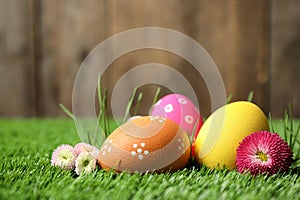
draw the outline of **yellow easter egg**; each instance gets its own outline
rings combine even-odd
[[[256,105],[250,102],[242,101],[231,103],[224,106],[213,112],[205,122],[200,130],[197,138],[195,142],[195,158],[199,164],[203,164],[211,168],[220,168],[225,167],[229,169],[235,169],[236,167],[235,163],[236,159],[236,150],[243,138],[254,132],[262,130],[269,130],[268,120],[261,109]]]

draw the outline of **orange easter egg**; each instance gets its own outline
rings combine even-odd
[[[187,133],[174,121],[160,117],[148,116],[133,119],[128,121],[115,130],[106,140],[101,147],[98,158],[98,162],[103,169],[119,171],[139,172],[141,173],[150,172],[173,171],[183,168],[188,162],[190,154],[190,142]]]

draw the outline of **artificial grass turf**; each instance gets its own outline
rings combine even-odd
[[[260,176],[254,177],[249,175],[241,174],[235,171],[221,170],[210,170],[203,166],[199,166],[195,165],[174,173],[154,174],[134,174],[122,173],[116,174],[98,169],[92,174],[76,177],[74,173],[51,166],[50,162],[52,151],[58,146],[65,143],[74,145],[80,141],[75,129],[73,121],[66,119],[56,119],[6,120],[2,119],[0,122],[0,149],[1,153],[0,164],[0,199],[104,199],[221,199],[300,199],[300,184],[299,173],[290,171],[289,173],[275,175],[270,177],[264,176]],[[280,128],[279,121],[274,124]]]

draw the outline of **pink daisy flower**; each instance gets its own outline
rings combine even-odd
[[[252,134],[244,138],[237,149],[236,163],[237,169],[240,173],[249,172],[254,175],[263,174],[267,174],[272,175],[280,171],[282,172],[287,171],[290,167],[293,161],[293,152],[285,141],[276,133],[271,133],[267,131],[260,131]]]
[[[52,155],[52,158],[51,163],[53,166],[57,166],[61,168],[68,169],[73,169],[75,165],[75,160],[77,156],[75,153],[74,149],[72,146],[68,145],[62,145],[55,149]]]
[[[75,145],[74,149],[76,154],[79,155],[82,153],[87,152],[91,154],[95,159],[97,159],[99,154],[99,149],[96,148],[96,147],[86,143],[79,143]]]
[[[90,173],[94,170],[96,169],[96,158],[94,158],[94,156],[88,152],[84,152],[80,154],[79,155],[76,160],[75,167],[75,171],[77,175],[86,174]]]

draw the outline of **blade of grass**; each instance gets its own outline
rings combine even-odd
[[[106,137],[110,134],[110,126],[109,122],[108,109],[108,91],[109,90],[105,89],[105,93],[103,103],[104,101],[104,111],[105,127],[105,132],[104,130]]]
[[[296,162],[294,162],[295,164],[294,163],[294,168],[299,168],[300,167],[300,163]]]
[[[300,140],[299,140],[294,136],[297,136],[293,134],[295,133],[293,133],[289,131],[289,132],[294,138],[295,143],[298,142],[296,143],[300,144]],[[290,145],[290,147],[291,147],[291,146]]]
[[[137,115],[139,107],[141,103],[143,97],[143,93],[139,93],[138,97],[137,102],[134,113],[134,116]]]
[[[153,105],[157,102],[159,94],[160,94],[161,89],[162,88],[158,87],[155,94],[152,104]]]
[[[102,95],[102,91],[101,78],[100,74],[99,73],[97,82],[98,88],[98,96],[99,106],[101,110],[102,102],[102,97],[103,99]]]
[[[90,131],[88,129],[87,131],[88,143],[91,144],[91,140]]]
[[[250,102],[252,102],[254,94],[253,90],[252,92],[251,90],[248,95],[247,101]]]
[[[197,120],[193,127],[192,132],[190,139],[190,142],[192,145],[193,139],[196,133],[196,129],[198,125],[200,119],[197,119]]]
[[[72,119],[75,120],[76,118],[75,117],[70,110],[67,109],[64,105],[60,103],[59,105],[64,112]]]
[[[288,120],[288,116],[287,111],[285,111],[284,118],[284,139],[287,143],[288,142],[287,133],[287,128]]]
[[[136,94],[137,89],[136,87],[133,91],[132,95],[127,105],[127,106],[123,120],[123,123],[125,123],[129,115],[130,110],[132,106],[134,98]]]
[[[226,100],[226,104],[229,104],[232,98],[232,94],[229,94],[229,95]]]
[[[103,92],[103,88],[101,84],[101,77],[99,73],[97,83],[98,88],[97,89],[98,94],[99,112],[97,118],[97,124],[95,132],[94,143],[95,144],[98,137],[98,134],[103,135],[104,135],[104,139],[107,137],[110,132],[110,128],[108,116],[107,99],[107,89],[104,90],[104,95]],[[102,144],[104,140],[103,140],[101,136],[100,146]]]
[[[106,114],[107,98],[107,91],[105,88],[105,90],[102,101],[103,115],[103,124],[105,135],[107,134],[107,122],[108,120]]]
[[[100,120],[102,113],[100,110],[99,113],[97,117],[97,123],[96,127],[94,140],[92,145],[95,146],[96,142],[96,138],[98,138],[96,136],[98,135],[99,129],[102,134],[101,125],[99,124],[100,122]],[[101,142],[102,144],[102,141]]]
[[[290,125],[290,130],[293,134],[293,118],[292,109],[292,105],[293,104],[289,103],[289,111]],[[290,143],[288,144],[292,144],[292,135],[290,135]]]
[[[273,123],[271,114],[269,111],[269,123],[270,131],[274,133],[275,132]]]
[[[96,143],[97,136],[100,129],[100,134],[104,134],[105,138],[107,137],[107,131],[108,131],[106,126],[107,116],[107,100],[106,102],[107,96],[107,92],[106,88],[103,96],[103,92],[101,82],[101,77],[99,73],[97,82],[98,90],[98,95],[99,111],[97,119],[97,125],[95,133],[95,139],[94,143]],[[103,142],[104,141],[100,141],[100,146]]]
[[[103,110],[104,112],[103,108],[102,97],[103,99],[102,94],[102,92],[101,77],[99,73],[97,83],[98,89],[97,87],[98,91],[98,99],[99,107],[99,111],[97,119],[98,121],[97,125],[100,126],[97,129],[98,132],[99,128],[101,129],[99,130],[103,129],[102,119],[103,117]]]
[[[295,138],[292,142],[291,147],[292,149],[296,149],[294,148],[299,135],[300,129],[300,123],[299,123],[296,133],[294,137]],[[300,149],[299,150],[300,152]]]
[[[297,155],[296,153],[295,158],[299,160],[300,152],[300,150],[298,150]],[[299,164],[300,164],[300,163],[299,162]]]

